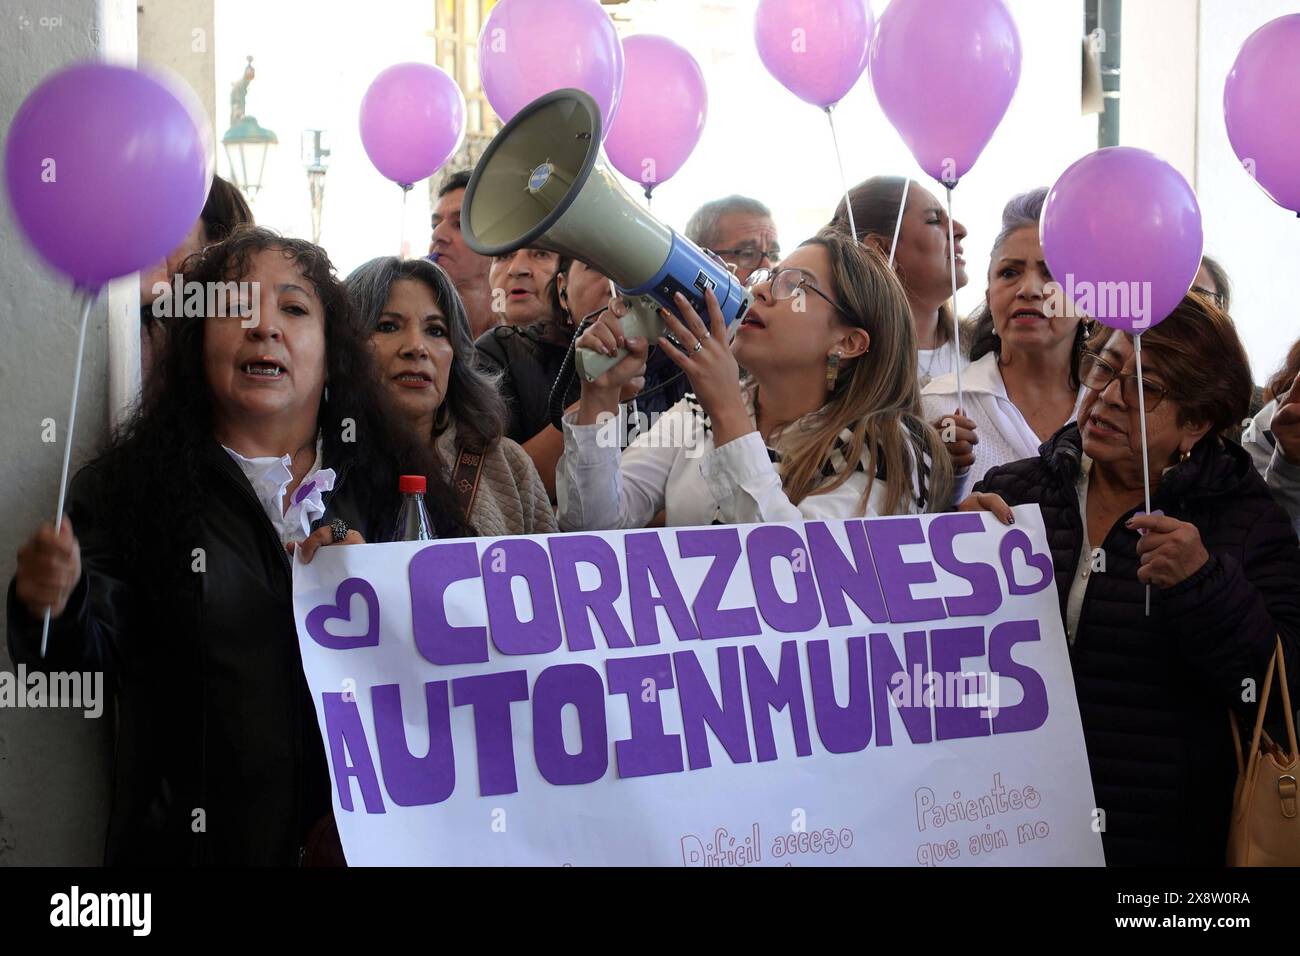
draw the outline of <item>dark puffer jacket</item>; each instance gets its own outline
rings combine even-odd
[[[1227,710],[1234,706],[1250,728],[1255,707],[1243,703],[1243,682],[1250,677],[1259,689],[1278,634],[1282,639],[1293,689],[1300,664],[1300,548],[1291,525],[1240,447],[1207,435],[1186,461],[1166,473],[1153,493],[1152,508],[1197,527],[1210,560],[1186,580],[1168,589],[1152,588],[1150,617],[1144,616],[1145,587],[1136,579],[1138,535],[1123,524],[1137,509],[1121,516],[1103,541],[1106,571],[1090,576],[1070,656],[1098,807],[1105,811],[1104,847],[1108,865],[1222,865],[1236,769]],[[1077,425],[1067,426],[1041,447],[1040,456],[990,470],[975,491],[995,492],[1010,504],[1039,504],[1046,525],[1063,619],[1084,533],[1075,483],[1080,474],[1081,442]],[[1272,717],[1279,695],[1274,689],[1269,710]]]

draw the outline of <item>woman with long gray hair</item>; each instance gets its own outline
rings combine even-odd
[[[503,434],[507,410],[492,378],[479,369],[463,303],[444,271],[426,260],[404,260],[382,256],[362,265],[347,278],[346,286],[356,314],[366,334],[386,392],[413,431],[431,445],[452,488],[457,511],[479,536],[550,533],[556,530],[555,516],[538,473],[523,448]]]
[[[940,422],[939,430],[964,480],[959,482],[959,491],[981,480],[990,468],[1036,455],[1040,445],[1075,418],[1082,392],[1079,374],[1080,359],[1090,323],[1066,305],[1065,296],[1046,265],[1039,235],[1039,219],[1048,190],[1040,188],[1012,198],[1004,209],[1001,229],[992,249],[985,302],[973,318],[974,332],[970,366],[963,375],[963,407],[959,415],[956,375],[948,374],[935,379],[922,390],[922,403],[927,420]]]

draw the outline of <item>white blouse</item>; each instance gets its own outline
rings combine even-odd
[[[997,355],[990,352],[971,364],[963,373],[963,401],[966,416],[976,423],[976,434],[979,440],[974,449],[974,463],[965,474],[957,476],[954,501],[961,501],[991,468],[1038,455],[1042,442],[1009,397],[999,368]],[[950,374],[934,380],[922,390],[923,418],[932,423],[954,412],[957,404],[956,376]],[[1073,411],[1065,424],[1076,419],[1085,390],[1080,388]]]
[[[862,500],[867,487],[870,463],[865,458],[845,482],[830,492],[808,495],[796,506],[786,497],[775,462],[779,458],[755,431],[715,448],[710,423],[693,395],[688,395],[658,418],[653,425],[620,454],[616,418],[604,424],[576,425],[574,412],[563,419],[565,448],[557,466],[557,491],[560,531],[609,530],[645,527],[661,509],[666,512],[666,526],[689,526],[839,519],[883,514],[887,485],[877,474],[864,510]],[[924,512],[929,465],[922,463],[920,479],[914,466],[907,513]],[[832,467],[844,465],[836,447],[831,456]]]
[[[312,523],[326,512],[322,498],[323,492],[333,490],[337,475],[332,469],[322,468],[322,440],[318,436],[315,462],[295,491],[286,509],[283,503],[285,493],[292,479],[291,456],[246,458],[226,446],[222,446],[244,473],[264,510],[278,534],[282,544],[300,542],[310,535]]]

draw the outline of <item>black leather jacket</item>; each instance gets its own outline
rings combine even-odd
[[[214,440],[204,449],[201,485],[193,490],[203,503],[195,547],[204,550],[205,569],[194,573],[194,584],[165,606],[143,596],[138,571],[116,546],[92,500],[97,466],[83,468],[71,484],[67,510],[81,547],[82,575],[63,614],[52,622],[46,659],[39,657],[41,623],[15,598],[13,581],[8,592],[8,641],[13,660],[53,671],[104,670],[106,686],[116,689],[116,759],[106,858],[108,865],[296,865],[309,827],[330,810],[329,779],[320,735],[301,664],[292,607],[291,564],[275,530],[241,470]],[[340,516],[368,540],[379,540],[383,532],[349,496],[348,464],[325,462],[339,473],[323,522]]]

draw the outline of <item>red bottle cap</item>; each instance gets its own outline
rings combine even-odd
[[[414,493],[425,494],[427,487],[426,477],[422,475],[404,475],[399,477],[399,486],[401,494],[412,494]]]

